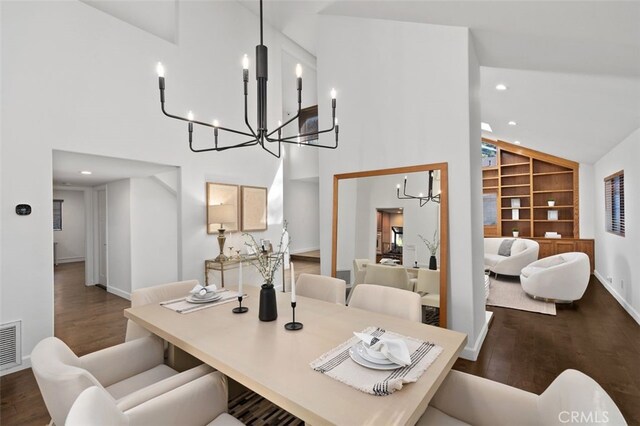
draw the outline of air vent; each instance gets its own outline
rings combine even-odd
[[[0,325],[0,370],[12,368],[21,364],[21,321],[17,321]]]

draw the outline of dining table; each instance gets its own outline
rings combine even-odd
[[[263,322],[258,319],[260,287],[245,285],[243,305],[249,308],[248,312],[239,314],[231,312],[238,304],[237,299],[231,302],[180,314],[157,303],[126,309],[124,314],[127,318],[236,381],[309,424],[314,425],[411,425],[416,423],[452,367],[467,340],[466,334],[400,318],[305,297],[297,296],[295,318],[304,325],[302,329],[293,331],[285,329],[284,325],[293,320],[290,293],[276,293],[278,316],[275,321]],[[444,349],[416,382],[404,384],[402,388],[389,395],[379,396],[363,392],[312,369],[309,363],[353,337],[355,333],[372,326],[436,344]]]

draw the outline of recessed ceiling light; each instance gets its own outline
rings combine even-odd
[[[500,91],[504,91],[508,89],[508,87],[504,84],[500,83],[502,84],[498,84],[495,86],[496,90]]]
[[[510,121],[507,123],[511,126],[515,126],[518,124],[514,121]]]
[[[481,130],[484,131],[488,132],[492,132],[492,128],[491,127],[488,123],[482,122],[481,123]]]
[[[517,140],[513,142],[517,145],[520,145],[521,143],[521,142]]]
[[[91,175],[92,173],[93,172],[86,170],[84,170],[80,172],[80,174],[87,175]]]

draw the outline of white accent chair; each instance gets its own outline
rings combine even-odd
[[[187,295],[192,288],[199,283],[197,280],[188,280],[186,281],[174,282],[145,288],[133,291],[131,294],[131,307],[136,307],[153,303],[157,303],[182,297]],[[125,338],[125,341],[130,341],[142,337],[151,335],[151,333],[131,320],[128,320]]]
[[[345,305],[346,297],[346,283],[344,280],[326,276],[304,273],[300,274],[296,282],[296,290],[297,294],[304,297],[308,297],[333,303]]]
[[[431,307],[440,308],[440,270],[421,269],[418,270],[418,274],[415,291],[421,295],[421,301],[422,305]]]
[[[540,396],[532,393],[479,377],[453,370],[449,374],[432,399],[428,408],[418,421],[416,425],[466,425],[489,426],[508,424],[523,426],[534,425],[560,426],[570,424],[627,425],[626,421],[612,399],[593,379],[576,370],[566,370],[557,377]],[[589,416],[590,421],[584,420],[571,422],[571,416],[575,414]]]
[[[79,396],[73,405],[67,418],[66,426],[103,426],[192,425],[242,425],[242,423],[227,413],[228,390],[226,377],[218,372],[213,372],[142,403],[134,407],[123,409],[116,402],[104,389],[94,386],[85,389]]]
[[[92,386],[97,386],[106,390],[124,411],[130,408],[209,373],[213,370],[205,364],[180,373],[163,364],[164,358],[163,341],[155,336],[147,336],[92,353],[78,358],[65,343],[54,337],[47,338],[38,343],[31,353],[32,369],[47,408],[55,425],[63,425],[73,403],[83,390]]]
[[[520,277],[522,288],[531,298],[552,301],[558,303],[570,303],[581,298],[587,289],[590,277],[590,264],[588,256],[584,253],[578,252],[568,252],[544,258],[532,263],[522,270]]]
[[[417,322],[421,322],[422,310],[421,298],[419,294],[406,290],[397,288],[367,284],[362,284],[353,289],[349,307],[361,309],[398,317]]]
[[[354,275],[354,279],[353,286],[364,283],[364,279],[366,272],[367,265],[368,265],[372,262],[368,259],[354,259],[353,264]]]
[[[512,238],[484,238],[484,263],[485,267],[495,274],[500,275],[516,276],[520,275],[522,269],[538,259],[539,245],[536,241],[522,238],[515,239],[510,252],[510,256],[505,256],[498,254],[502,242]]]

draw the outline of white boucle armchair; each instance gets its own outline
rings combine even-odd
[[[581,299],[587,288],[590,277],[590,265],[588,256],[584,253],[578,252],[568,252],[544,258],[532,263],[522,270],[520,277],[522,288],[532,298],[561,303],[569,303]]]
[[[514,240],[509,256],[504,256],[499,254],[499,249],[503,241],[511,238],[484,238],[484,262],[485,268],[497,275],[519,276],[523,268],[538,259],[539,245],[536,241],[527,239],[519,238]]]

